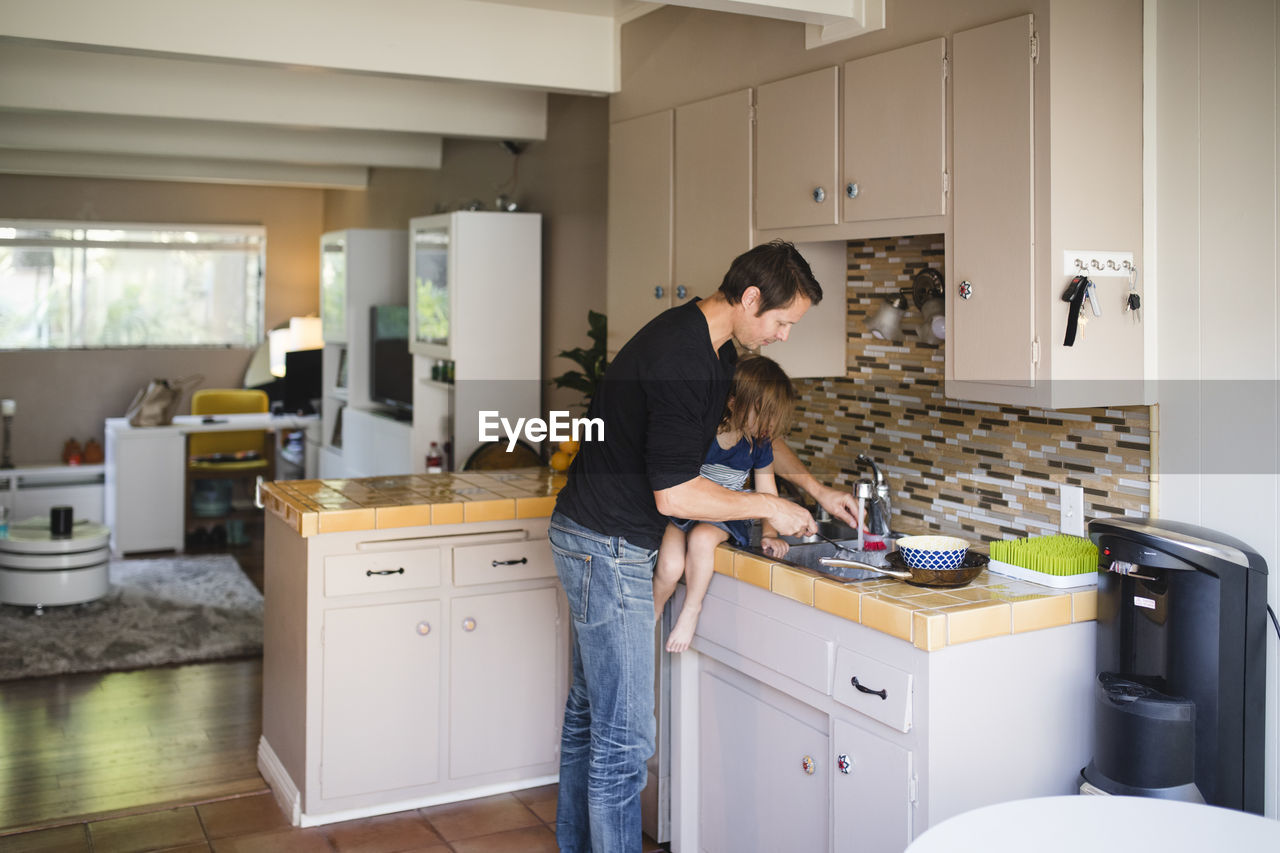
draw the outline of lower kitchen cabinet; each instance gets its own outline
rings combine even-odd
[[[326,533],[303,537],[273,513],[266,516],[263,718],[258,767],[293,824],[314,825],[547,784],[557,779],[560,732],[569,667],[567,610],[552,563],[545,518]]]
[[[1017,799],[1075,793],[1078,773],[1090,757],[1096,625],[1087,621],[923,650],[910,642],[721,574],[712,578],[691,649],[672,658],[672,849],[712,853],[795,850],[841,853],[900,853],[925,830],[948,817],[982,806]],[[672,600],[675,610],[683,605],[683,586]]]
[[[699,693],[700,769],[698,797],[700,812],[700,850],[768,853],[782,850],[813,851],[826,849],[828,832],[828,741],[823,718],[778,692],[757,684],[747,690],[709,672],[702,672]]]
[[[323,663],[321,741],[321,797],[332,798],[431,784],[438,779],[439,760],[441,647],[440,601],[425,601],[390,605],[347,608],[325,611],[323,618]]]
[[[555,680],[547,677],[546,665],[562,646],[559,592],[554,586],[536,589],[456,598],[452,601],[450,720],[450,777],[456,779],[500,771],[543,765],[557,760],[560,716],[564,697]]]

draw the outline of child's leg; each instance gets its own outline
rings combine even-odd
[[[721,528],[708,524],[698,524],[689,531],[686,552],[686,598],[676,623],[670,632],[666,648],[670,652],[681,652],[688,648],[695,631],[703,600],[714,571],[714,552],[717,545],[727,540],[729,534]]]
[[[660,616],[667,601],[674,591],[675,587],[685,568],[686,537],[684,532],[672,524],[668,524],[661,542],[655,568],[653,587],[653,594],[656,618]]]

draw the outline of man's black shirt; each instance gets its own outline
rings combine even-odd
[[[613,360],[592,402],[587,416],[604,420],[604,441],[583,442],[558,498],[556,509],[581,525],[607,536],[621,536],[634,545],[657,550],[668,520],[656,508],[653,493],[697,478],[702,462],[723,414],[737,353],[731,340],[713,351],[707,321],[695,299],[660,314],[634,335]]]

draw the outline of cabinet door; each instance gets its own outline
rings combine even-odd
[[[837,189],[838,173],[838,68],[832,67],[760,86],[757,91],[756,228],[763,229],[832,224],[838,223]]]
[[[607,282],[608,350],[615,354],[643,324],[671,305],[673,193],[673,110],[665,111],[612,124],[610,133],[607,242]]]
[[[450,697],[450,778],[459,778],[553,762],[557,760],[564,695],[560,687],[567,647],[562,640],[559,593],[555,586],[538,589],[454,598],[451,608]]]
[[[323,629],[323,676],[321,720],[321,796],[326,799],[430,784],[439,778],[439,732],[441,632],[441,606],[438,600],[325,611]]]
[[[844,185],[841,192],[844,221],[851,222],[940,215],[945,214],[945,39],[941,38],[853,61],[844,66]]]
[[[1031,56],[1032,18],[1028,15],[955,34],[953,41],[953,236],[948,266],[946,354],[952,378],[1029,387],[1034,379],[1033,158],[1033,64]]]
[[[751,210],[752,196],[751,89],[744,89],[675,109],[675,220],[673,284],[676,288],[673,305],[695,296],[708,297],[718,288],[732,260],[752,247]],[[683,298],[679,287],[685,288]]]
[[[704,671],[700,679],[699,708],[699,833],[701,850],[716,853],[721,851],[773,853],[777,851],[818,851],[828,849],[828,790],[831,769],[826,733],[792,714],[785,697],[765,685],[753,682],[751,693]]]
[[[832,810],[834,818],[833,849],[839,853],[846,851],[861,853],[899,853],[907,847],[912,837],[911,753],[852,724],[836,719],[833,728],[832,761],[835,767],[832,777]]]
[[[347,274],[345,237],[339,233],[323,237],[321,243],[321,279],[320,286],[322,326],[322,334],[325,344],[345,344],[348,339],[346,303],[346,278]]]

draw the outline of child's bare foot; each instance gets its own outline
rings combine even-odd
[[[679,653],[689,648],[692,638],[695,632],[698,619],[698,612],[693,612],[687,607],[682,609],[675,625],[670,632],[666,646],[667,651],[673,653]]]

